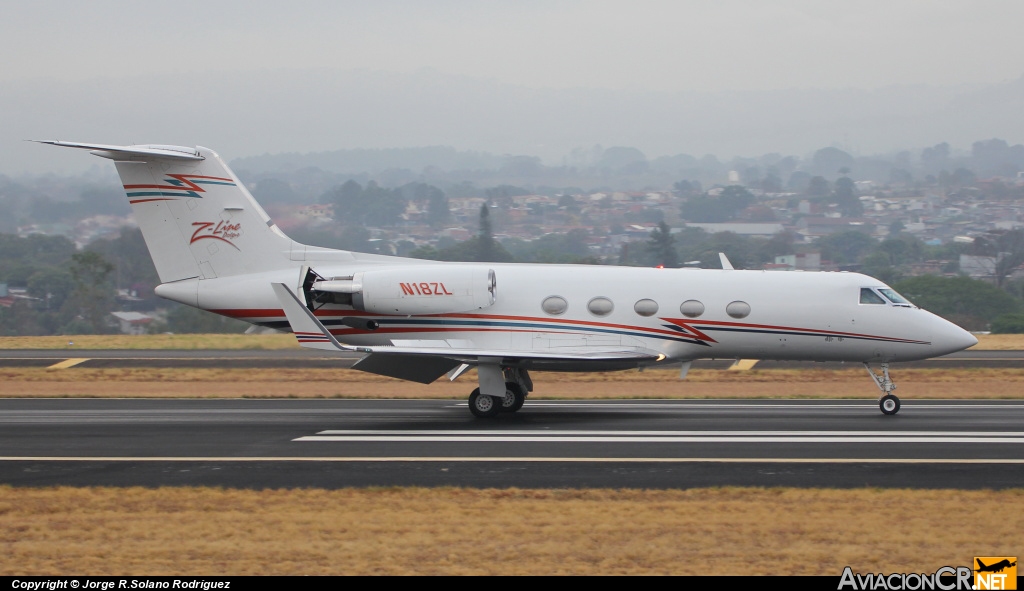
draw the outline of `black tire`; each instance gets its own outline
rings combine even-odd
[[[472,414],[479,418],[491,418],[498,415],[502,410],[502,401],[500,398],[483,395],[480,392],[479,387],[471,393],[469,400],[469,408]]]
[[[525,402],[526,394],[520,385],[515,382],[506,382],[506,393],[502,400],[502,412],[507,412],[511,413],[520,410]]]
[[[891,394],[883,395],[879,400],[879,407],[882,413],[886,415],[894,415],[898,413],[900,409],[900,402],[899,398]]]

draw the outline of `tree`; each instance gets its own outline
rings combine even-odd
[[[505,241],[503,244],[518,262],[590,264],[597,262],[592,255],[587,242],[589,235],[587,231],[582,229],[574,229],[566,233],[550,233],[531,241],[519,240]]]
[[[496,243],[493,235],[488,204],[484,203],[481,207],[479,217],[478,245],[479,261],[495,261]]]
[[[475,262],[512,262],[515,258],[494,238],[491,224],[489,207],[485,202],[480,211],[479,230],[477,236],[449,247],[437,249],[418,249],[410,255],[416,258],[431,258],[435,260]]]
[[[147,292],[160,283],[157,272],[140,229],[136,228],[123,227],[117,237],[112,239],[97,239],[88,244],[85,249],[99,254],[114,266],[114,280],[116,288],[128,288]]]
[[[781,193],[783,190],[782,179],[773,172],[769,172],[760,182],[761,190],[766,193]]]
[[[701,192],[702,189],[699,181],[692,181],[683,179],[685,180],[678,181],[673,184],[673,190],[677,197],[686,197]]]
[[[160,332],[167,331],[178,334],[201,333],[239,333],[243,332],[252,325],[243,321],[226,317],[203,310],[184,305],[174,305],[167,316],[166,325],[158,325],[152,328]]]
[[[352,179],[329,191],[322,197],[322,201],[333,204],[334,208],[334,217],[343,225],[356,225],[385,226],[397,223],[404,212],[408,202],[400,190],[387,189],[379,186],[376,182],[370,180],[364,188]]]
[[[794,245],[796,240],[796,236],[792,231],[784,230],[772,236],[759,247],[759,256],[763,262],[774,262],[775,257],[794,253]]]
[[[848,231],[829,235],[821,238],[818,242],[821,248],[822,258],[838,264],[851,263],[859,261],[861,257],[875,248],[878,243],[871,237],[859,231]]]
[[[300,196],[296,193],[288,182],[275,178],[267,178],[259,181],[252,189],[253,196],[262,204],[274,204],[283,203],[294,204],[300,202]]]
[[[77,327],[83,327],[95,334],[111,333],[109,316],[114,304],[114,294],[110,279],[114,266],[99,254],[90,250],[72,255],[70,273],[75,286],[73,296],[65,303],[74,307],[81,322],[71,322]]]
[[[996,285],[1003,287],[1009,274],[1024,262],[1024,230],[1016,229],[1000,234],[996,240],[996,245],[1001,256],[997,258],[995,273]]]
[[[1024,333],[1024,313],[1012,313],[1002,315],[994,319],[991,324],[991,332],[998,334],[1020,334]]]
[[[950,144],[943,142],[930,148],[926,148],[922,151],[921,158],[922,163],[928,171],[936,172],[943,171],[948,162],[950,155]]]
[[[855,184],[849,177],[843,176],[836,180],[833,195],[840,212],[845,217],[860,217],[863,213],[863,206],[858,197]]]
[[[675,248],[675,241],[671,234],[671,229],[663,220],[654,231],[652,231],[646,245],[647,251],[652,255],[655,260],[657,265],[666,268],[677,268],[679,265],[678,253]]]
[[[617,147],[607,148],[602,154],[600,159],[597,164],[598,168],[607,169],[613,172],[625,174],[633,174],[645,172],[647,170],[648,164],[646,157],[642,151],[632,147]]]
[[[724,188],[718,198],[705,195],[690,198],[682,205],[680,211],[683,218],[691,222],[708,223],[725,222],[736,218],[739,213],[754,203],[755,199],[752,193],[744,187],[737,185],[733,185]]]
[[[825,197],[829,192],[829,183],[823,176],[815,176],[810,179],[806,190],[806,194],[811,197]]]
[[[849,154],[842,150],[832,147],[829,147],[818,150],[813,156],[812,161],[812,168],[820,175],[833,175],[843,168],[849,168],[853,166],[854,162],[854,158]]]
[[[917,305],[949,320],[968,330],[982,330],[996,318],[1004,314],[1019,313],[1021,308],[1020,302],[1005,292],[987,282],[971,279],[967,277],[942,277],[925,275],[907,279],[892,286],[898,291]]]
[[[703,245],[703,250],[698,257],[701,261],[702,266],[706,268],[719,268],[721,264],[719,253],[725,253],[732,264],[736,269],[750,268],[752,262],[757,259],[757,246],[750,238],[731,232],[718,232],[709,235]]]

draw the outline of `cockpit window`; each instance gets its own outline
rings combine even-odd
[[[885,300],[870,288],[861,288],[860,295],[860,304],[886,304]]]
[[[896,292],[890,288],[881,288],[877,291],[879,291],[888,299],[894,304],[899,305],[907,306],[911,306],[911,303]]]

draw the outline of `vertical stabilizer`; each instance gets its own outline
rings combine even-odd
[[[289,267],[293,242],[280,231],[222,159],[213,151],[202,147],[192,148],[173,146],[115,146],[48,141],[43,143],[91,150],[93,154],[114,160],[128,199],[163,284],[193,278],[207,279]]]

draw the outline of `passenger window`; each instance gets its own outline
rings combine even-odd
[[[885,300],[873,290],[869,288],[861,288],[860,295],[860,304],[886,304]]]
[[[659,307],[657,303],[650,299],[641,299],[635,303],[634,308],[635,312],[639,315],[647,317],[652,316],[657,313]]]
[[[702,315],[705,311],[705,307],[702,302],[695,300],[687,300],[680,305],[680,312],[684,315],[690,318],[696,318]]]
[[[542,301],[542,309],[547,313],[551,315],[559,315],[564,313],[567,309],[567,301],[563,298],[559,296],[551,296]]]
[[[587,306],[589,311],[596,316],[606,316],[612,312],[614,307],[612,301],[606,297],[595,297],[589,301]]]
[[[742,301],[734,301],[727,305],[726,311],[729,316],[739,319],[747,317],[751,311],[750,305]]]

